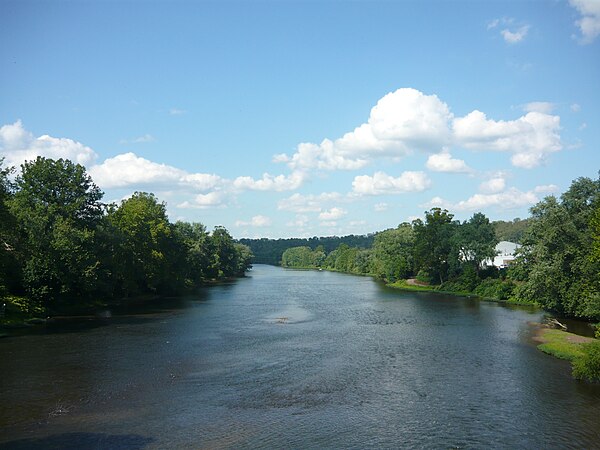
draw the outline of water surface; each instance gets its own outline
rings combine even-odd
[[[369,278],[327,272],[287,270],[258,264],[247,279],[205,289],[197,297],[174,301],[143,314],[115,315],[110,321],[0,340],[0,448],[334,448],[600,448],[600,386],[572,381],[569,364],[540,353],[531,341],[531,321],[538,321],[542,313],[464,298],[390,290]]]

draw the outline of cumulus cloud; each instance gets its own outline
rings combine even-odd
[[[556,106],[550,102],[531,102],[521,106],[525,112],[537,112],[547,114],[549,114],[553,112]]]
[[[316,195],[312,194],[306,195],[295,193],[289,197],[278,202],[278,209],[281,210],[290,211],[298,213],[317,212],[321,212],[325,205],[334,201],[339,201],[343,197],[341,194],[334,192],[324,193]]]
[[[395,178],[383,172],[377,172],[372,176],[364,175],[355,177],[353,183],[353,192],[359,195],[401,194],[402,193],[423,191],[431,186],[431,181],[424,172],[407,171],[402,173],[400,177]]]
[[[451,116],[448,106],[433,95],[426,95],[416,89],[402,88],[381,98],[372,109],[368,121],[335,140],[325,139],[319,144],[309,143],[300,143],[292,157],[284,154],[275,155],[274,160],[278,162],[285,162],[293,169],[315,168],[325,170],[354,170],[363,167],[373,158],[383,156],[402,157],[411,153],[415,150],[431,150],[435,151],[448,142],[450,137],[448,124]]]
[[[341,208],[335,207],[331,208],[331,209],[321,212],[318,217],[320,221],[332,221],[337,220],[341,218],[347,214],[347,213],[348,212]]]
[[[559,132],[560,126],[560,117],[537,112],[530,112],[516,120],[508,121],[497,121],[489,119],[483,112],[475,110],[464,117],[454,119],[453,124],[454,134],[464,147],[475,150],[488,150],[512,152],[511,162],[515,167],[532,168],[543,163],[548,154],[562,149]]]
[[[447,152],[442,152],[442,153],[430,155],[426,163],[426,167],[430,170],[437,172],[458,173],[467,173],[472,171],[463,160],[452,158],[451,154]]]
[[[309,224],[309,220],[308,216],[299,214],[297,214],[295,220],[287,222],[285,226],[299,228],[301,229],[305,227]]]
[[[225,181],[217,175],[198,173],[191,174],[177,168],[164,164],[156,163],[138,156],[134,153],[130,152],[106,159],[102,164],[90,167],[89,172],[96,183],[103,188],[115,188],[135,186],[158,185],[175,185],[181,187],[186,187],[201,191],[206,191],[221,185]]]
[[[506,185],[504,177],[495,177],[480,184],[480,191],[486,194],[498,193],[504,190]]]
[[[93,163],[97,159],[97,155],[91,148],[73,140],[65,138],[57,138],[47,135],[36,137],[24,128],[22,122],[19,120],[14,123],[5,125],[0,128],[0,156],[5,158],[4,164],[7,166],[18,166],[24,162],[33,160],[40,156],[55,159],[68,159],[72,161],[86,166]]]
[[[294,190],[300,187],[304,181],[305,177],[303,173],[296,171],[288,176],[284,175],[275,176],[265,173],[261,179],[256,180],[251,177],[243,176],[236,178],[233,183],[234,187],[238,189],[249,190],[272,191],[277,191]]]
[[[549,185],[543,185],[537,186],[534,188],[534,192],[539,193],[550,193],[557,192],[559,188],[558,187],[557,185],[551,184]]]
[[[529,25],[524,25],[512,31],[507,28],[502,30],[501,34],[505,41],[510,44],[515,44],[523,40],[527,34],[530,27]]]
[[[570,108],[572,112],[579,112],[581,110],[581,106],[577,103],[574,103],[570,105]]]
[[[259,227],[267,227],[272,224],[272,220],[268,217],[261,215],[251,217],[253,218],[249,221],[243,221],[239,220],[235,222],[236,227],[244,226]]]
[[[273,162],[286,163],[294,171],[311,169],[326,170],[358,170],[378,158],[392,158],[396,160],[417,151],[425,151],[436,154],[428,162],[431,170],[465,172],[469,170],[464,161],[454,159],[448,154],[450,146],[460,146],[474,150],[513,152],[512,161],[516,167],[530,168],[541,164],[549,153],[562,149],[560,134],[560,117],[550,114],[554,105],[547,102],[533,102],[523,106],[528,113],[514,120],[498,120],[488,119],[485,113],[475,110],[463,117],[455,117],[447,104],[434,95],[427,95],[412,88],[403,88],[382,97],[371,111],[368,121],[335,140],[325,139],[320,143],[300,143],[293,155],[279,154],[273,156]]]
[[[577,10],[581,17],[575,22],[581,33],[580,43],[585,44],[589,44],[593,42],[598,35],[600,35],[600,2],[597,0],[569,0],[570,5]]]
[[[510,188],[501,192],[491,193],[478,193],[465,200],[453,203],[440,197],[436,197],[421,206],[428,208],[439,207],[454,211],[481,211],[489,208],[493,208],[503,210],[509,210],[532,205],[538,202],[539,200],[534,190],[525,192],[519,190],[515,188]]]
[[[374,205],[374,210],[377,212],[382,212],[387,210],[388,208],[388,204],[384,202],[382,202]]]
[[[185,209],[203,209],[219,207],[225,207],[225,201],[226,193],[219,191],[214,191],[206,194],[198,194],[194,196],[192,201],[185,201],[177,205],[178,208]]]

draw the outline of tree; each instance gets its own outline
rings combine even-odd
[[[116,270],[119,274],[120,289],[126,294],[153,293],[171,293],[179,289],[182,282],[181,277],[174,271],[175,261],[178,252],[176,246],[171,225],[168,220],[165,204],[157,200],[153,193],[135,192],[132,197],[122,202],[120,206],[109,213],[109,220],[117,234],[117,242],[116,255],[119,266]]]
[[[551,195],[531,208],[532,217],[529,229],[525,235],[517,270],[524,282],[518,286],[515,294],[519,299],[537,303],[547,309],[556,311],[567,315],[591,318],[600,318],[600,262],[593,257],[594,247],[594,221],[595,207],[600,199],[600,180],[595,181],[585,178],[574,180],[569,190],[562,195],[560,201]]]
[[[86,173],[84,167],[64,159],[55,160],[38,157],[35,161],[23,163],[21,173],[16,180],[17,191],[9,203],[16,220],[23,244],[24,276],[25,287],[33,300],[45,302],[47,307],[59,300],[80,299],[90,299],[98,288],[98,272],[100,265],[96,252],[95,229],[103,215],[101,200],[103,194]]]
[[[425,212],[425,222],[418,219],[413,222],[413,227],[415,234],[415,259],[418,267],[427,271],[433,276],[438,276],[441,285],[447,277],[451,261],[457,261],[458,255],[454,254],[453,237],[457,227],[457,222],[453,221],[453,215],[444,209],[436,208],[432,208],[429,212]]]
[[[17,237],[15,232],[16,224],[15,218],[9,209],[9,205],[12,195],[12,188],[9,177],[14,170],[12,167],[2,168],[3,164],[4,158],[0,158],[0,298],[6,289],[11,290],[15,290],[18,286],[20,279],[20,268],[17,262],[16,255],[17,247],[16,249]]]
[[[219,278],[226,277],[224,278],[231,277],[237,274],[237,265],[235,248],[233,239],[225,227],[219,226],[214,228],[212,235],[212,240],[216,257],[215,262],[215,268],[217,269]]]
[[[373,273],[379,278],[392,282],[409,277],[413,273],[415,237],[415,233],[411,225],[407,223],[403,223],[395,229],[386,230],[376,234],[373,247]]]
[[[177,241],[183,246],[184,252],[183,258],[178,261],[178,266],[177,270],[184,274],[185,282],[188,287],[194,287],[199,285],[205,280],[217,277],[219,275],[215,271],[215,251],[212,239],[203,224],[199,223],[190,223],[179,221],[174,224],[173,230]]]
[[[478,275],[484,261],[488,259],[492,259],[496,256],[496,252],[495,248],[498,242],[493,226],[485,215],[481,213],[475,213],[469,220],[464,222],[458,229],[457,238],[457,243],[461,260],[470,263]]]

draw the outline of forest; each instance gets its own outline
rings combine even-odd
[[[531,217],[525,220],[517,219],[512,222],[491,222],[483,213],[476,213],[468,220],[460,222],[448,210],[437,208],[425,212],[425,218],[374,234],[372,246],[352,246],[342,243],[334,250],[328,252],[323,246],[312,248],[306,245],[289,248],[282,254],[281,265],[285,267],[304,268],[320,268],[350,273],[371,275],[393,285],[407,287],[405,279],[415,279],[417,284],[426,285],[441,291],[466,294],[518,303],[534,304],[564,316],[600,321],[600,179],[578,178],[559,198],[550,195],[531,208]],[[495,256],[495,247],[499,240],[512,238],[521,244],[515,262],[507,268],[499,269],[488,267],[485,261]]]
[[[236,242],[225,228],[217,227],[210,233],[202,223],[169,222],[165,205],[151,193],[137,192],[119,204],[103,203],[103,192],[95,185],[83,166],[67,160],[39,157],[23,164],[18,175],[12,167],[4,167],[0,159],[0,295],[8,313],[17,312],[32,315],[69,313],[86,311],[93,307],[134,297],[179,295],[211,281],[241,276],[251,267],[251,250],[246,246]]]

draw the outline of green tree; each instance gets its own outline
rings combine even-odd
[[[197,286],[207,279],[215,278],[219,275],[215,270],[216,263],[215,258],[215,251],[212,239],[203,224],[178,221],[174,225],[173,230],[178,242],[182,245],[184,254],[182,258],[179,258],[176,270],[183,274],[185,278],[185,283],[188,288]]]
[[[24,274],[25,287],[33,300],[45,302],[46,306],[53,306],[58,300],[89,299],[97,292],[100,263],[96,253],[97,242],[94,230],[102,218],[103,210],[100,201],[103,194],[86,173],[84,167],[64,159],[55,160],[39,157],[35,160],[21,165],[22,171],[16,180],[17,191],[10,202],[10,208],[16,219],[23,246]]]
[[[415,233],[411,225],[407,223],[402,223],[395,229],[389,229],[376,234],[373,247],[373,257],[372,270],[376,277],[392,282],[407,278],[413,274],[413,256],[415,248]]]
[[[218,226],[214,229],[211,237],[215,253],[215,266],[219,278],[226,278],[234,276],[237,274],[237,265],[235,248],[233,239],[225,227]]]
[[[120,206],[109,213],[109,220],[117,234],[116,239],[118,243],[115,252],[120,290],[127,295],[145,293],[170,293],[180,288],[181,278],[174,270],[176,257],[178,253],[173,235],[172,227],[168,220],[165,204],[157,200],[153,193],[135,192],[132,197],[122,202]]]
[[[13,291],[17,289],[21,278],[20,269],[16,256],[17,248],[16,222],[14,217],[9,208],[9,204],[12,197],[12,187],[9,178],[14,169],[11,167],[3,167],[4,158],[0,158],[0,298],[6,290]]]
[[[481,213],[475,213],[469,220],[464,222],[458,229],[457,238],[458,251],[460,256],[460,260],[471,264],[477,274],[480,272],[483,262],[488,259],[493,259],[496,255],[495,247],[498,242],[493,226],[485,215]]]
[[[530,227],[523,240],[523,246],[516,271],[524,281],[514,293],[520,299],[540,304],[542,307],[568,315],[592,318],[600,318],[600,281],[598,275],[600,271],[600,261],[593,259],[594,243],[593,219],[595,212],[595,206],[600,198],[600,180],[594,181],[587,178],[581,178],[574,181],[569,190],[562,195],[560,201],[554,197],[548,197],[534,206],[531,210],[532,215]]]
[[[439,278],[441,284],[447,279],[450,266],[452,262],[458,260],[458,255],[454,252],[456,248],[453,239],[457,226],[457,222],[453,221],[453,215],[446,210],[438,208],[433,208],[425,214],[425,222],[418,219],[413,222],[413,227],[415,234],[415,261],[419,269],[425,270],[435,277]]]

